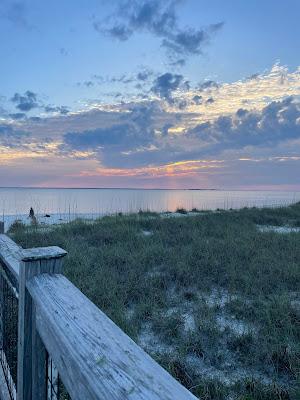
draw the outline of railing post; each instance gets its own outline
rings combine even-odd
[[[17,400],[46,400],[46,350],[40,337],[36,329],[35,306],[26,287],[26,282],[31,278],[37,275],[45,273],[53,273],[57,274],[62,272],[62,257],[67,254],[63,249],[55,247],[37,248],[23,250],[23,255],[20,267],[19,284],[19,310],[18,333],[18,368],[17,391]]]
[[[4,222],[0,221],[0,234],[3,234],[4,232]]]

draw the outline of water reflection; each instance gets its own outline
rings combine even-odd
[[[17,215],[28,214],[30,207],[33,207],[36,214],[92,214],[96,215],[111,214],[118,212],[136,212],[140,210],[163,211],[174,211],[178,208],[184,208],[189,209],[196,208],[200,209],[235,208],[258,206],[288,204],[300,200],[300,192],[260,191],[228,191],[206,190],[145,190],[123,189],[34,189],[0,188],[0,211],[5,215]]]

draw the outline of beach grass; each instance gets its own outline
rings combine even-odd
[[[194,212],[191,216],[183,210],[175,217],[142,211],[136,214],[104,217],[95,221],[78,220],[70,223],[41,229],[39,226],[26,227],[21,224],[13,225],[9,232],[13,239],[24,247],[59,245],[70,253],[65,260],[65,275],[102,310],[128,334],[192,392],[201,399],[276,400],[295,400],[300,398],[300,232],[293,228],[300,227],[300,202],[291,206],[276,208],[246,208],[239,210],[219,210],[215,212]],[[259,226],[268,226],[270,230],[262,231]],[[285,227],[281,232],[277,231],[275,227]]]

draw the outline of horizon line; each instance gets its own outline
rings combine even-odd
[[[291,190],[275,189],[277,188],[271,189],[244,189],[208,188],[146,188],[124,187],[57,187],[53,187],[25,186],[0,186],[0,189],[29,189],[38,190],[36,189],[43,190],[150,190],[169,190],[174,191],[178,190],[187,191],[267,191],[274,192],[272,191],[294,192],[300,192],[300,189],[295,190]]]

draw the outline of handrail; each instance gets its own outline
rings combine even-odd
[[[0,234],[0,261],[7,267],[9,271],[14,277],[18,282],[19,276],[19,268],[20,264],[23,254],[23,249],[18,245],[14,241],[4,234]]]
[[[27,286],[36,307],[36,313],[37,329],[62,378],[65,386],[73,400],[89,399],[110,400],[121,400],[125,399],[140,400],[160,400],[190,400],[196,398],[147,354],[67,279],[62,275],[41,274],[27,281]]]

